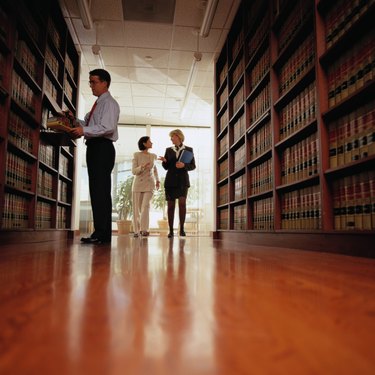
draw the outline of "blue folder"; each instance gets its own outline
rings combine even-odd
[[[187,150],[182,150],[179,159],[179,161],[184,163],[187,164],[191,162],[194,156],[192,152]]]

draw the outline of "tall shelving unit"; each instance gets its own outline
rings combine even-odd
[[[364,256],[375,256],[375,140],[374,77],[375,72],[374,13],[375,5],[373,0],[294,0],[242,1],[223,48],[216,62],[216,98],[216,194],[217,238],[274,246],[283,246]]]
[[[75,142],[66,135],[47,131],[46,124],[48,118],[64,110],[71,110],[75,115],[77,108],[79,73],[79,56],[69,32],[57,1],[36,1],[30,2],[25,0],[20,2],[2,1],[0,5],[0,158],[0,234],[3,243],[31,239],[45,239],[66,237],[70,232],[71,226],[74,169]]]

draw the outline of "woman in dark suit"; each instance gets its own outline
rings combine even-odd
[[[162,166],[167,172],[164,184],[166,197],[168,208],[168,218],[169,232],[168,237],[171,238],[174,234],[173,230],[175,207],[175,200],[178,199],[180,228],[180,236],[186,236],[184,229],[184,226],[186,214],[186,201],[188,190],[190,186],[188,171],[194,170],[196,167],[192,148],[184,145],[183,143],[185,139],[184,135],[181,130],[177,129],[169,133],[173,146],[166,149],[164,157],[158,157],[162,162]],[[192,159],[185,163],[179,160],[186,150],[186,154],[191,153]]]

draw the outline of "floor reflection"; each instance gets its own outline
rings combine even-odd
[[[309,374],[334,373],[372,374],[375,370],[373,341],[375,301],[375,260],[337,255],[220,242],[207,237],[168,238],[164,237],[135,238],[128,236],[114,236],[112,244],[107,246],[81,245],[79,241],[71,242],[29,244],[21,248],[5,245],[0,250],[0,373],[15,375],[28,374],[79,375],[185,375],[278,374],[282,368],[287,373]]]

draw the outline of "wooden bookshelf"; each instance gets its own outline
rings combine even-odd
[[[48,118],[64,110],[71,110],[75,115],[77,108],[77,96],[79,77],[79,55],[75,47],[60,9],[58,1],[15,1],[5,0],[0,3],[0,158],[0,235],[3,242],[66,237],[71,231],[72,202],[75,158],[75,142],[66,135],[47,131],[46,123]]]
[[[223,48],[216,62],[215,72],[216,150],[216,237],[227,240],[241,240],[249,243],[290,247],[375,257],[375,153],[374,58],[375,54],[374,35],[375,1],[323,0],[259,0],[251,2],[242,1]]]

